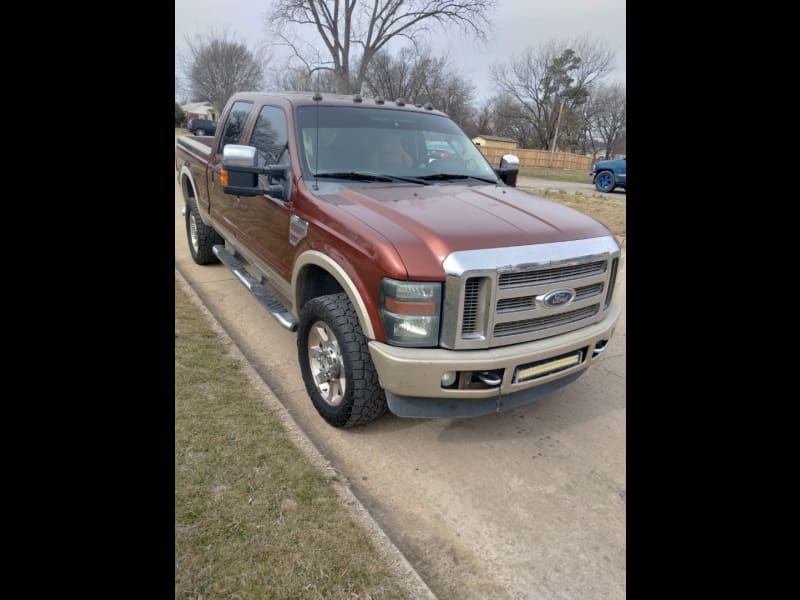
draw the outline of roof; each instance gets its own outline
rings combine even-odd
[[[511,138],[505,137],[496,136],[480,134],[480,135],[474,137],[481,137],[486,140],[497,141],[517,143],[517,140]]]
[[[348,95],[320,92],[321,100],[315,102],[314,98],[315,92],[292,92],[281,91],[277,92],[238,92],[234,97],[241,100],[262,101],[271,98],[281,98],[293,106],[312,105],[318,104],[323,106],[342,105],[359,106],[377,108],[387,108],[399,110],[408,110],[416,112],[424,112],[444,115],[445,113],[437,110],[430,105],[414,104],[399,98],[395,100],[386,100],[380,97],[369,97],[356,94]]]

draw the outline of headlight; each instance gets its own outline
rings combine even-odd
[[[411,347],[438,346],[441,305],[442,284],[438,282],[406,282],[383,278],[381,283],[380,310],[383,323],[389,342],[393,345]]]

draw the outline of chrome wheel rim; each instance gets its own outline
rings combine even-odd
[[[189,220],[190,228],[190,236],[192,247],[195,253],[197,253],[199,241],[198,240],[198,235],[196,219],[194,214],[190,214]]]
[[[342,402],[346,389],[345,369],[337,338],[326,323],[317,320],[310,328],[308,338],[308,354],[310,370],[316,387],[324,401],[331,406],[338,406]]]

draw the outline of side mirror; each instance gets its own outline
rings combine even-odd
[[[242,145],[228,144],[223,148],[222,170],[221,179],[224,193],[242,196],[252,196],[267,194],[277,199],[283,199],[286,191],[283,185],[270,185],[265,188],[258,187],[258,175],[267,175],[288,181],[287,173],[290,165],[275,165],[262,168],[257,167],[257,151],[255,147]]]
[[[507,185],[515,188],[519,170],[519,160],[517,156],[512,154],[507,154],[502,156],[499,167],[496,171],[501,180]]]

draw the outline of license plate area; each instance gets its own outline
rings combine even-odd
[[[522,383],[550,375],[573,367],[582,364],[585,358],[588,348],[583,348],[562,355],[518,366],[515,370],[512,383]]]

